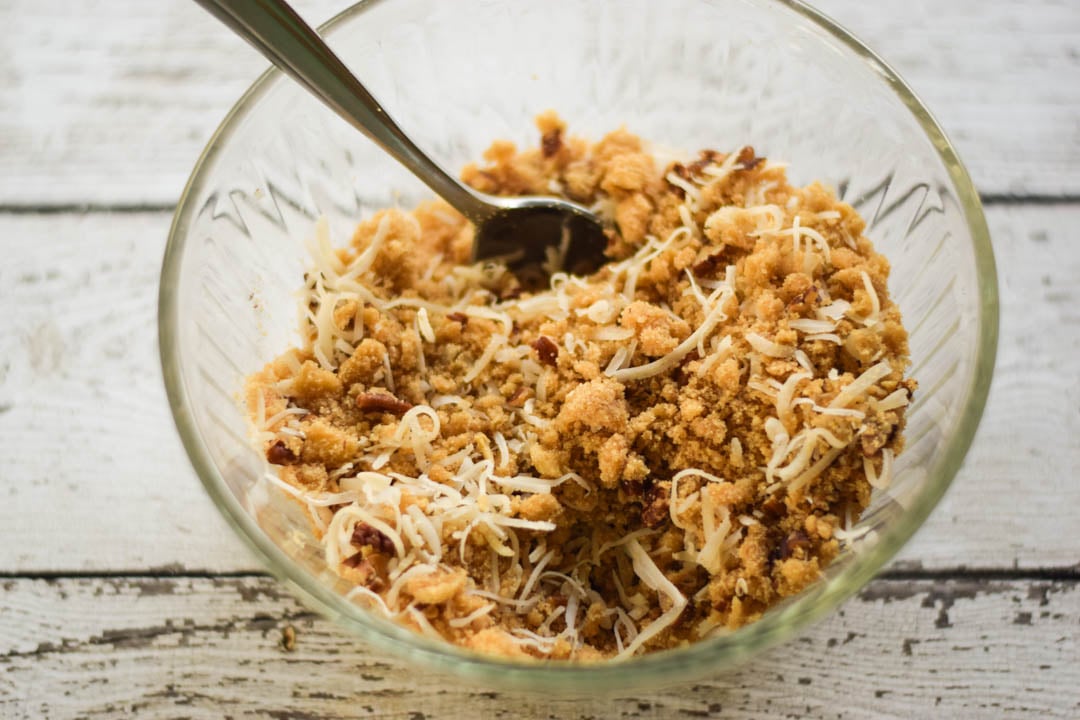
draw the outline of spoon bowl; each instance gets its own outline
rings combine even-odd
[[[473,262],[499,257],[517,275],[523,286],[531,289],[545,284],[547,276],[559,270],[581,275],[592,273],[604,263],[607,238],[604,229],[596,216],[585,208],[572,202],[543,197],[499,198],[491,197],[491,202],[499,209],[478,224],[473,247]]]

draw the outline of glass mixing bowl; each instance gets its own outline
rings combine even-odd
[[[738,632],[617,664],[524,664],[483,656],[424,639],[343,599],[348,586],[324,565],[322,552],[298,506],[261,480],[265,461],[251,444],[238,398],[244,377],[298,341],[296,296],[306,264],[303,243],[321,214],[342,243],[360,217],[386,205],[410,206],[430,192],[369,142],[275,70],[263,75],[228,114],[198,161],[176,211],[164,259],[160,293],[161,361],[174,417],[193,466],[215,502],[240,535],[302,600],[379,649],[488,686],[574,693],[639,689],[710,675],[792,635],[828,613],[870,579],[916,531],[942,496],[970,445],[990,385],[998,325],[995,270],[988,233],[976,190],[941,129],[903,81],[867,48],[822,15],[797,2],[758,0],[551,0],[540,4],[490,0],[381,0],[362,2],[322,27],[331,44],[418,143],[449,169],[477,159],[495,137],[535,143],[534,114],[554,107],[569,121],[571,132],[595,138],[621,125],[662,146],[684,149],[754,147],[760,155],[789,162],[794,183],[823,179],[860,210],[870,225],[867,233],[892,263],[891,289],[910,332],[913,376],[921,383],[908,417],[907,442],[888,492],[879,492],[852,534],[858,536],[818,583]]]

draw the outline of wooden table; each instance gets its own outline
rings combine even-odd
[[[264,63],[189,2],[0,0],[0,534],[0,713],[3,717],[528,718],[640,717],[1080,717],[1080,289],[1080,10],[1073,0],[1014,3],[827,0],[821,5],[880,51],[923,96],[957,144],[984,196],[998,260],[1003,311],[997,373],[978,437],[952,490],[899,560],[832,618],[732,674],[674,691],[571,703],[482,692],[407,672],[301,607],[246,552],[206,497],[179,445],[163,392],[155,334],[157,278],[170,212],[198,152],[228,108]],[[308,18],[324,19],[345,2],[298,2]],[[297,633],[294,649],[282,643],[289,627]]]

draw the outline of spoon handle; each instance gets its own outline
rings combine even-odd
[[[386,151],[470,220],[479,223],[492,214],[495,209],[441,168],[409,139],[371,94],[352,74],[312,28],[283,0],[195,0],[203,7],[258,50],[280,69],[288,74],[339,115]]]

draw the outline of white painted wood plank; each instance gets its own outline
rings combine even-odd
[[[6,454],[0,468],[4,502],[0,503],[0,527],[19,542],[0,544],[0,569],[12,572],[131,569],[171,566],[209,570],[252,570],[258,568],[205,496],[177,440],[162,387],[156,345],[157,273],[169,218],[163,213],[0,216],[0,392],[0,431]],[[982,567],[1075,567],[1080,561],[1080,543],[1075,516],[1080,497],[1074,469],[1080,466],[1080,383],[1075,370],[1080,348],[1080,256],[1073,229],[1080,224],[1080,206],[990,208],[989,217],[1001,269],[1003,314],[997,372],[979,434],[953,489],[902,556],[903,563],[929,568]]]
[[[1080,307],[1080,250],[1075,229],[1080,220],[1080,206],[1051,205],[1014,208],[988,208],[987,213],[997,262],[1001,310],[997,361],[990,395],[975,441],[952,488],[910,545],[899,556],[904,565],[936,567],[974,566],[1080,566],[1080,525],[1072,508],[1080,507],[1080,484],[1076,481],[1080,460]]]
[[[4,536],[19,541],[0,543],[0,568],[8,570],[40,568],[105,569],[112,567],[152,568],[177,563],[219,570],[255,566],[207,497],[187,460],[171,419],[157,352],[156,297],[160,264],[170,217],[159,214],[0,216],[0,351],[0,432],[7,458],[0,465],[3,498],[0,515]]]
[[[106,3],[72,3],[65,0],[10,0],[0,5],[4,52],[0,54],[0,204],[172,204],[209,135],[236,99],[267,63],[188,0],[116,0]],[[1019,9],[1012,4],[962,0],[940,3],[929,0],[820,0],[821,8],[864,38],[900,71],[926,101],[957,143],[981,190],[987,193],[1080,194],[1080,16],[1071,0],[1032,0]],[[348,0],[298,0],[297,5],[310,20],[321,21],[349,4]]]
[[[648,692],[627,688],[622,697],[568,700],[510,694],[412,671],[400,662],[374,653],[340,629],[304,610],[267,578],[192,579],[133,578],[125,579],[10,580],[0,585],[0,715],[11,718],[64,717],[219,718],[224,715],[264,718],[554,718],[793,717],[816,718],[1071,718],[1080,713],[1080,666],[1077,662],[1080,588],[1075,582],[1010,581],[878,582],[800,639],[770,651],[744,667],[688,687]],[[295,629],[295,648],[287,652],[282,642],[285,627]]]
[[[871,47],[905,79],[933,113],[957,147],[981,192],[995,194],[1077,194],[1080,189],[1080,13],[1074,0],[1046,0],[1019,5],[961,0],[880,0],[874,3],[857,0],[810,0],[812,4],[833,17]]]
[[[0,204],[83,203],[126,204],[173,204],[178,197],[191,167],[225,113],[269,63],[190,0],[121,0],[105,3],[72,3],[65,0],[10,0],[0,4],[0,27],[4,28],[0,61]],[[309,20],[321,23],[352,3],[347,0],[301,0],[295,4]]]

